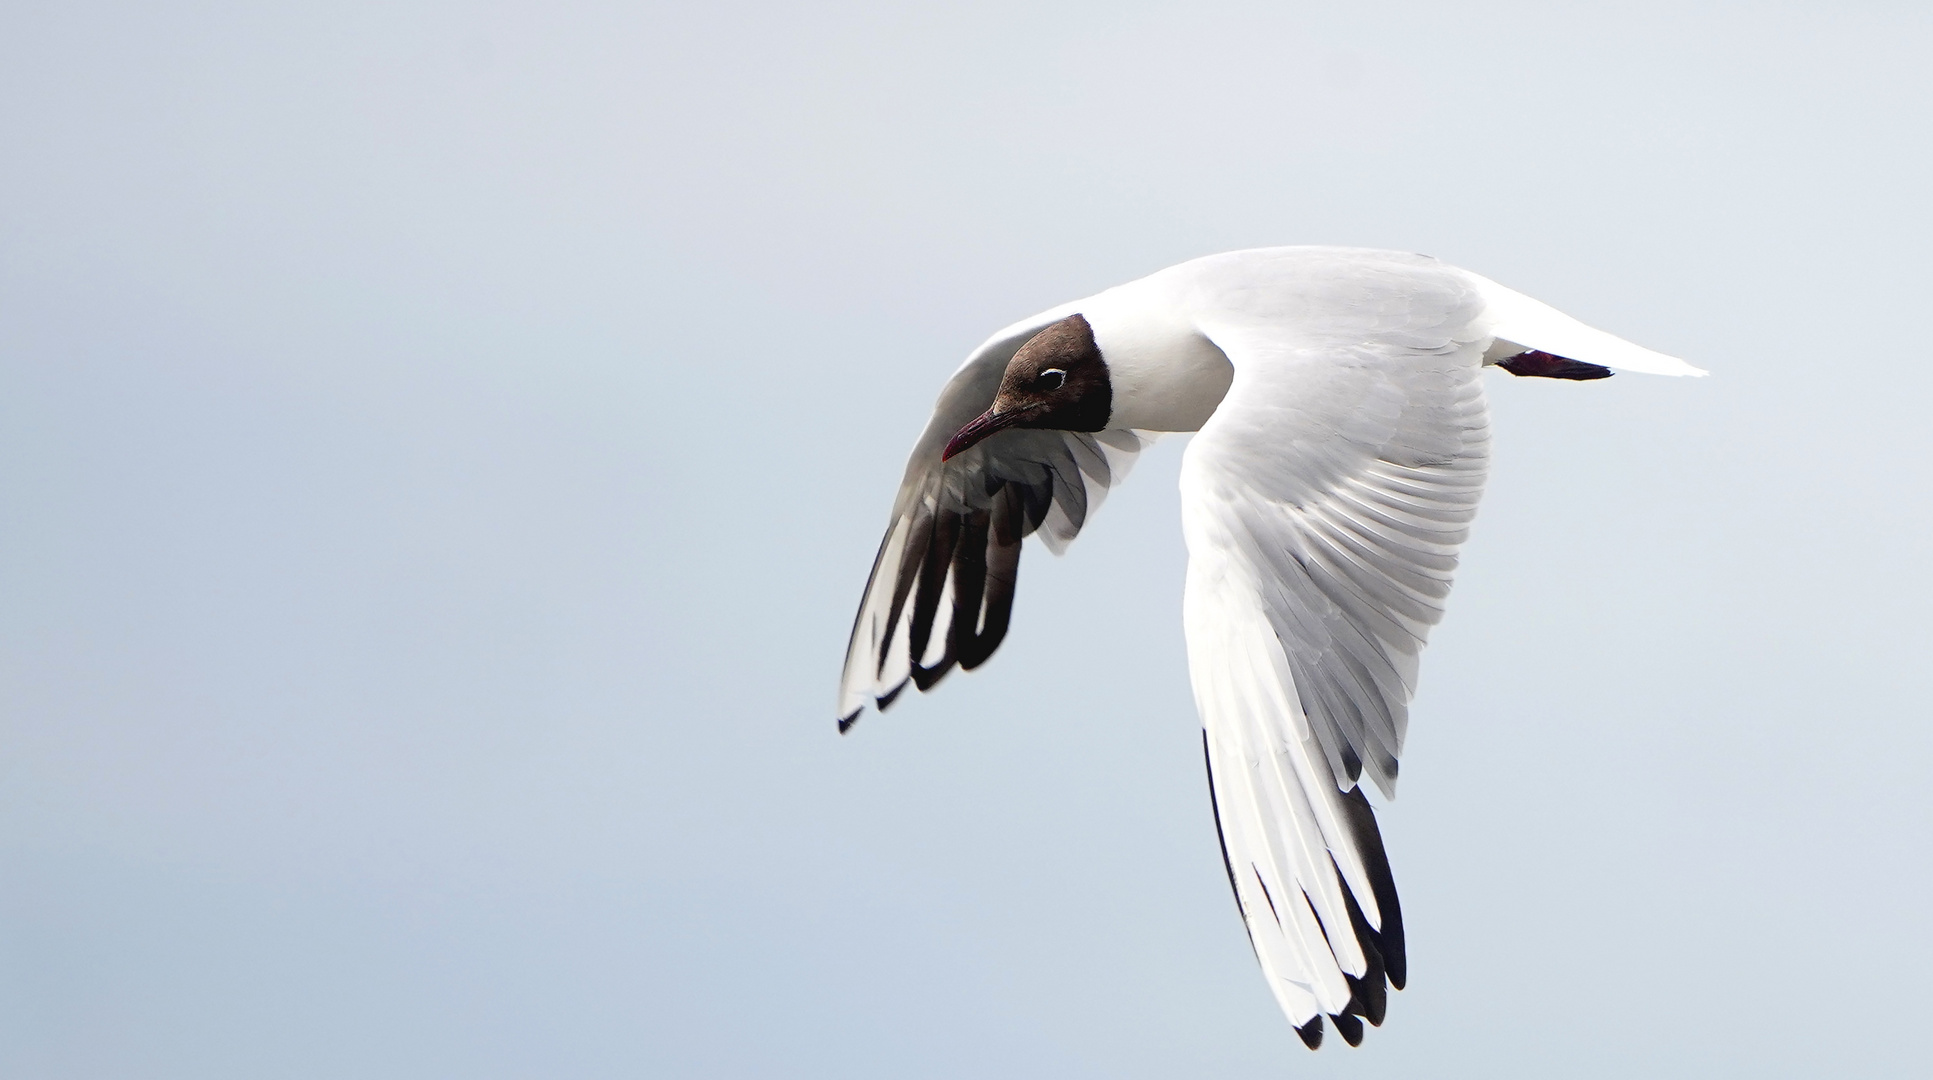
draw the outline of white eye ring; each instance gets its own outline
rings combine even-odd
[[[1038,372],[1037,381],[1045,381],[1051,376],[1053,380],[1052,385],[1045,388],[1051,391],[1060,389],[1064,385],[1066,376],[1065,370],[1056,368],[1049,368]]]

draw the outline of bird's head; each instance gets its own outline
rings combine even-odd
[[[946,445],[941,460],[949,459],[997,432],[1011,427],[1096,432],[1106,427],[1112,411],[1112,390],[1109,373],[1087,319],[1078,313],[1050,324],[1025,343],[1008,364],[993,402],[987,411],[962,428]]]

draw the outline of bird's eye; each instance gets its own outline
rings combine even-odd
[[[1045,369],[1038,373],[1035,384],[1044,390],[1051,391],[1060,389],[1065,382],[1066,372],[1061,369]]]

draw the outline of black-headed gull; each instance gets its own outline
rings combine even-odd
[[[1212,802],[1230,883],[1269,986],[1306,1045],[1319,1046],[1325,1014],[1351,1046],[1385,1016],[1387,987],[1405,985],[1401,912],[1375,818],[1358,782],[1365,777],[1391,796],[1422,648],[1443,607],[1488,469],[1490,438],[1480,372],[1491,364],[1518,375],[1594,380],[1617,369],[1677,376],[1704,372],[1589,327],[1519,293],[1421,254],[1286,246],[1203,257],[1015,323],[979,346],[948,382],[911,457],[853,629],[839,692],[839,728],[846,731],[870,700],[884,710],[910,682],[925,691],[955,665],[971,670],[991,656],[1009,626],[1022,538],[1032,533],[1060,553],[1153,432],[1199,432],[1184,452],[1181,486],[1188,564],[1184,609],[1190,675],[1203,727]]]

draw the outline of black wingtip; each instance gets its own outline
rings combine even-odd
[[[1387,1014],[1387,982],[1381,959],[1372,944],[1364,950],[1370,962],[1370,968],[1365,977],[1345,976],[1352,991],[1352,999],[1346,1011],[1362,1017],[1371,1025],[1380,1027]]]
[[[1356,1047],[1360,1045],[1363,1038],[1364,1030],[1361,1020],[1351,1013],[1345,1012],[1330,1016],[1338,1032],[1349,1046]]]
[[[1374,813],[1359,785],[1343,796],[1341,804],[1370,880],[1373,895],[1381,914],[1381,928],[1374,932],[1374,942],[1381,957],[1390,986],[1401,991],[1406,983],[1406,951],[1400,904]],[[1368,929],[1366,923],[1357,931],[1360,940]]]
[[[1572,380],[1595,380],[1609,377],[1615,373],[1607,367],[1574,360],[1538,350],[1529,350],[1498,362],[1497,366],[1515,376],[1549,378]]]
[[[942,679],[955,665],[955,660],[950,656],[946,656],[940,662],[931,667],[925,667],[918,664],[913,664],[910,671],[912,681],[920,692],[927,692]]]
[[[1319,1048],[1323,1040],[1324,1028],[1322,1015],[1318,1014],[1306,1024],[1299,1026],[1295,1028],[1296,1033],[1310,1050],[1315,1050]]]
[[[862,708],[845,717],[838,718],[837,723],[838,734],[845,735],[857,721],[863,709]]]

